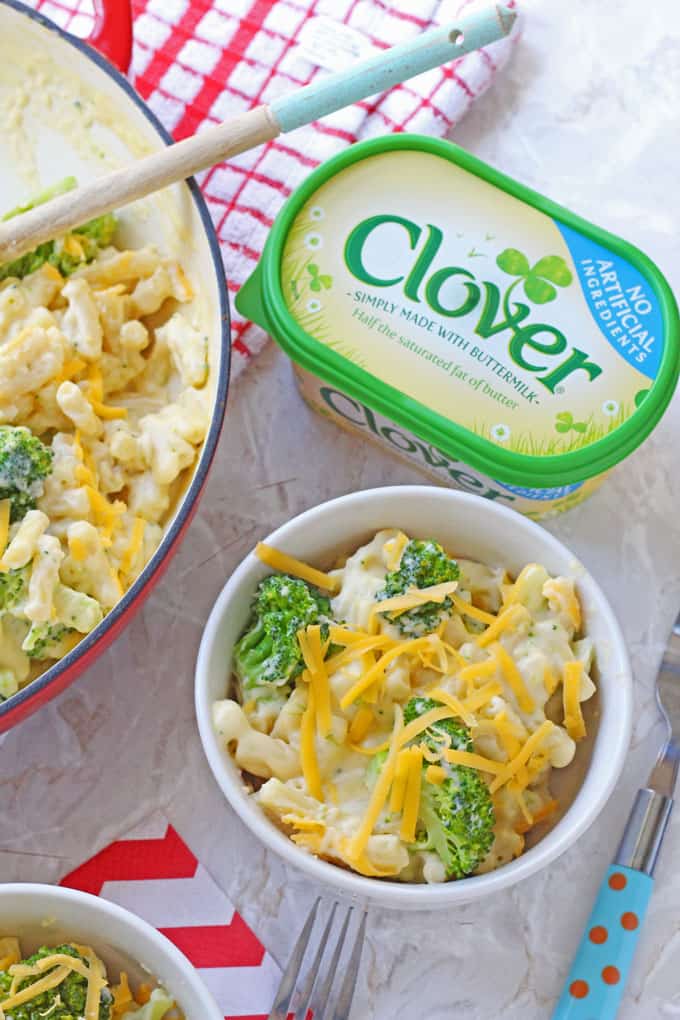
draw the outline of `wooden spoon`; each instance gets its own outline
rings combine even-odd
[[[168,146],[158,152],[53,199],[0,225],[0,264],[16,259],[42,243],[63,235],[93,218],[114,210],[235,155],[248,150],[369,96],[376,94],[419,74],[507,36],[518,15],[504,4],[494,4],[445,27],[433,28],[404,43],[380,52],[344,71],[322,76],[316,81],[266,105],[262,105],[185,140]]]

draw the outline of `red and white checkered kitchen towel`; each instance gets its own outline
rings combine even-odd
[[[131,75],[139,92],[178,140],[200,129],[309,82],[326,71],[310,61],[299,45],[300,30],[315,16],[326,16],[355,28],[373,45],[384,49],[432,25],[453,21],[462,11],[489,0],[133,0],[135,48]],[[488,86],[511,53],[518,25],[510,38],[424,74],[372,100],[362,102],[203,173],[200,179],[220,239],[229,290],[234,294],[254,268],[280,204],[314,167],[350,143],[374,135],[404,130],[444,136]],[[75,34],[87,35],[91,26],[91,0],[28,0],[38,10]],[[265,332],[233,312],[233,378],[265,344]]]
[[[185,954],[197,970],[228,1020],[266,1020],[280,979],[280,972],[276,964],[215,882],[163,816],[156,813],[121,840],[116,841],[61,880],[60,885],[101,896],[130,910],[157,928]]]

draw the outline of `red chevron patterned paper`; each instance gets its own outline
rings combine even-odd
[[[113,843],[62,879],[60,885],[98,895],[129,909],[157,928],[181,950],[198,970],[228,1020],[266,1020],[280,976],[278,967],[217,885],[166,819],[157,813],[123,839]]]
[[[310,60],[299,39],[311,20],[322,15],[355,30],[373,48],[385,48],[425,30],[429,25],[447,23],[483,0],[133,0],[135,44],[131,77],[139,92],[176,140],[315,79],[326,72]],[[199,180],[217,229],[231,297],[252,272],[276,213],[285,198],[322,161],[357,140],[388,132],[409,131],[443,136],[460,120],[508,60],[519,32],[517,25],[511,37],[346,109],[201,174]],[[92,0],[26,0],[45,15],[76,35],[87,35],[92,25]],[[267,339],[262,329],[232,312],[233,378],[262,347]],[[512,8],[517,0],[506,0]]]

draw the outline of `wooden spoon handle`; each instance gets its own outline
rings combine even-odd
[[[272,101],[271,106],[261,106],[83,186],[0,225],[0,264],[16,259],[41,243],[59,236],[97,216],[121,207],[169,184],[184,179],[199,171],[362,99],[504,37],[511,33],[517,13],[505,3],[496,3],[461,18],[455,23],[433,28],[386,50],[382,50],[345,70],[329,76],[321,76],[308,85]]]
[[[74,227],[104,213],[110,212],[192,174],[277,137],[281,133],[278,122],[268,106],[262,105],[164,149],[54,199],[0,225],[0,264],[14,260],[41,243],[62,235]]]

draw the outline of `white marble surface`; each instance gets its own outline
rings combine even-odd
[[[0,880],[53,880],[160,805],[216,875],[273,954],[284,959],[291,946],[291,932],[315,892],[256,844],[221,799],[202,756],[192,712],[192,669],[203,620],[229,572],[255,540],[293,514],[325,498],[372,485],[420,480],[420,476],[311,415],[298,399],[284,356],[271,347],[232,391],[224,436],[200,512],[162,584],[114,648],[71,689],[0,742]],[[422,1017],[428,1020],[543,1020],[549,1016],[601,876],[617,841],[633,793],[654,755],[659,732],[652,701],[653,672],[680,598],[680,476],[678,470],[679,398],[653,436],[589,503],[550,525],[599,578],[623,624],[635,668],[637,713],[634,741],[623,778],[602,816],[585,836],[549,870],[491,901],[434,916],[372,914],[364,969],[353,1016],[357,1020]],[[610,2],[525,0],[526,31],[511,68],[454,134],[458,141],[507,172],[639,244],[661,265],[676,288],[680,288],[676,235],[680,214],[677,149],[680,84],[680,28],[676,0]],[[676,814],[658,872],[657,888],[621,1015],[624,1020],[680,1017],[680,879],[673,864],[680,856],[680,816]]]

